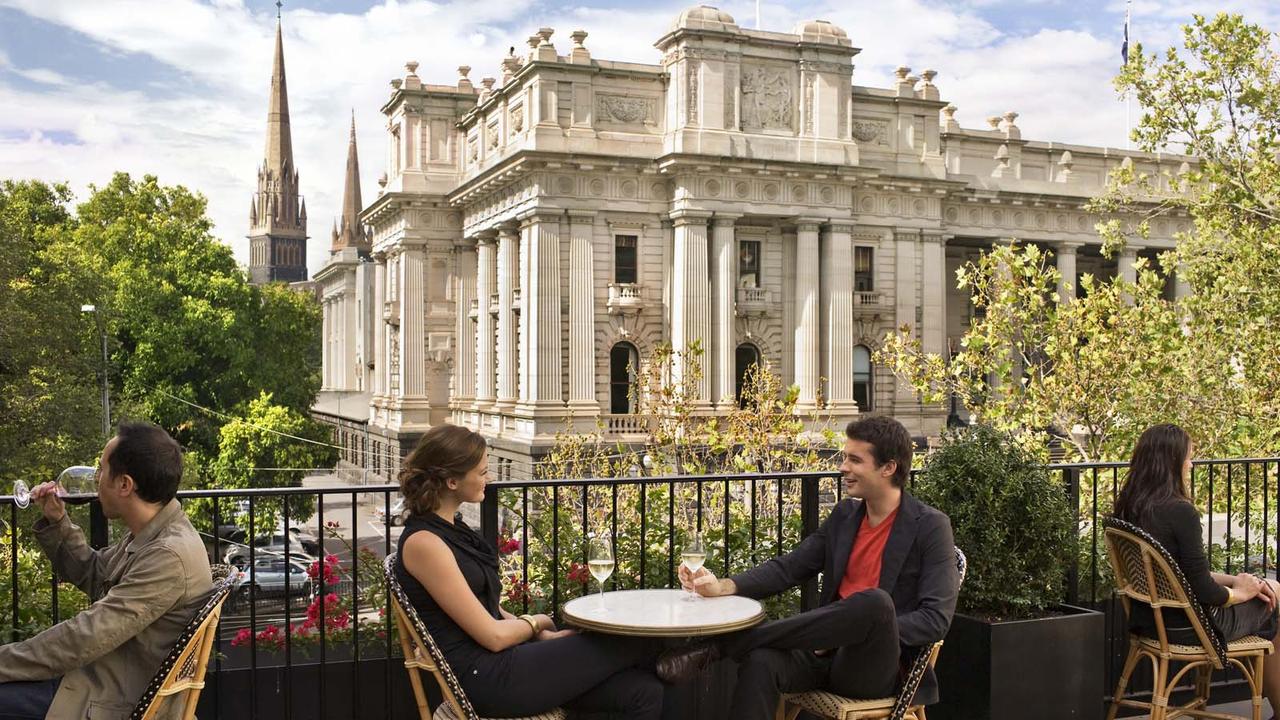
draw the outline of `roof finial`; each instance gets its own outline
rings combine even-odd
[[[281,17],[282,0],[277,0],[275,4],[276,4],[277,8],[277,19],[279,20]]]

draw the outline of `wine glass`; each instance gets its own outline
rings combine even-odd
[[[56,480],[58,486],[57,495],[61,498],[66,498],[70,496],[97,496],[97,471],[95,467],[79,465],[66,468],[59,475]],[[14,481],[13,494],[15,504],[21,509],[27,508],[31,501],[31,492],[26,482],[20,479]]]
[[[613,573],[615,566],[612,544],[607,538],[595,538],[590,541],[588,563],[589,572],[597,581],[600,587],[600,595],[599,610],[604,613],[604,583]]]
[[[705,561],[706,553],[702,532],[695,532],[685,546],[681,553],[682,565],[688,568],[691,574],[696,574],[702,567]],[[698,596],[697,590],[691,589],[683,599],[687,601],[697,600]]]

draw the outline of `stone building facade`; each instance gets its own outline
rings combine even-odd
[[[1014,112],[988,119],[983,129],[962,128],[934,81],[937,73],[899,68],[892,88],[855,85],[853,58],[859,53],[843,30],[825,21],[804,22],[788,33],[740,28],[726,12],[702,6],[684,10],[656,45],[661,60],[652,65],[593,58],[580,30],[563,53],[544,27],[476,86],[463,66],[454,85],[425,84],[411,61],[383,107],[389,136],[386,171],[377,197],[360,215],[372,232],[371,303],[359,322],[334,322],[335,346],[350,346],[353,326],[369,327],[372,351],[363,384],[330,388],[368,393],[367,411],[346,413],[368,425],[339,432],[353,462],[374,459],[387,471],[430,425],[447,421],[472,426],[490,437],[500,476],[524,476],[570,418],[583,429],[602,423],[611,438],[627,440],[637,429],[625,393],[628,363],[645,363],[658,343],[704,348],[699,412],[723,412],[734,405],[741,375],[752,362],[767,362],[799,390],[802,409],[823,406],[839,422],[862,412],[891,413],[919,436],[936,433],[948,408],[925,405],[870,360],[886,331],[909,324],[927,351],[945,353],[973,314],[966,294],[955,288],[955,270],[993,244],[1013,239],[1045,245],[1068,280],[1060,292],[1073,296],[1079,274],[1132,274],[1134,258],[1167,248],[1190,221],[1178,217],[1155,226],[1147,245],[1104,260],[1086,202],[1102,188],[1109,169],[1124,162],[1154,174],[1186,172],[1188,159],[1023,139]]]

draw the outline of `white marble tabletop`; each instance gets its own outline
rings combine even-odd
[[[599,592],[568,601],[561,610],[566,623],[582,628],[610,634],[657,637],[680,637],[722,634],[750,627],[764,621],[765,614],[759,602],[745,597],[735,596],[686,600],[687,592],[676,589],[647,589],[606,592],[603,597],[603,606]]]

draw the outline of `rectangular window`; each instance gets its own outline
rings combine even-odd
[[[854,268],[854,274],[855,292],[870,292],[874,290],[873,262],[874,256],[874,248],[868,247],[855,247]]]
[[[744,288],[760,288],[760,242],[756,240],[743,240],[738,243],[739,248],[738,267],[738,286]]]
[[[637,250],[637,235],[616,235],[615,240],[615,255],[614,282],[620,284],[634,284],[638,282]]]

